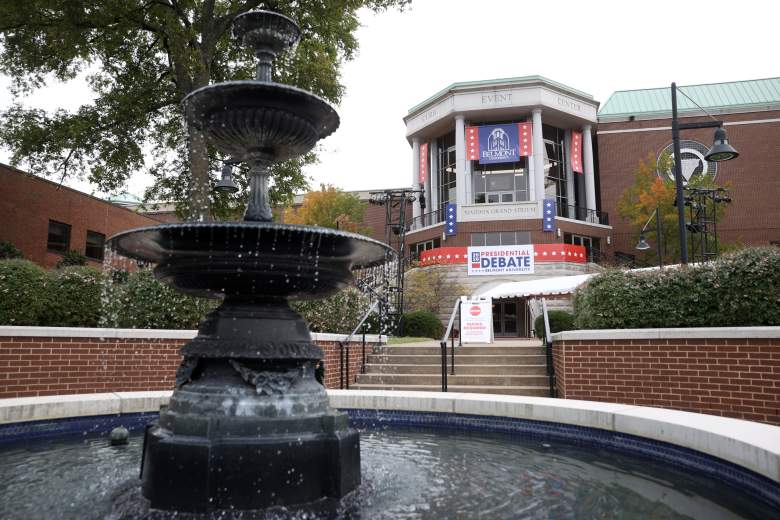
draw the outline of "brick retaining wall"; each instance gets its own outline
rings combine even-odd
[[[688,334],[659,333],[657,338],[640,337],[654,334],[644,331],[574,331],[555,335],[553,346],[554,363],[559,397],[566,398],[668,408],[730,417],[780,425],[780,327],[765,327],[760,330],[776,329],[776,338],[767,333],[751,338],[749,332],[725,334],[738,337],[719,337],[720,333],[713,333],[714,337],[699,337],[701,329],[689,329]]]
[[[0,398],[147,390],[173,390],[176,369],[181,361],[179,349],[188,340],[180,338],[120,338],[33,336],[0,336]],[[336,341],[315,340],[314,343],[323,349],[326,368],[326,388],[339,388],[339,347]],[[350,344],[350,378],[353,382],[362,362],[361,343]]]

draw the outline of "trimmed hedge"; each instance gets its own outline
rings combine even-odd
[[[369,304],[367,298],[354,287],[349,287],[325,299],[313,300],[298,300],[290,302],[291,307],[299,313],[307,321],[312,332],[322,332],[348,334],[352,332],[368,309]]]
[[[111,285],[106,289],[104,317],[100,325],[108,327],[164,329],[195,329],[206,314],[218,305],[218,301],[189,296],[176,291],[157,280],[151,270],[142,270],[128,274],[126,282]]]
[[[574,321],[575,317],[574,314],[565,311],[557,310],[548,311],[548,318],[550,325],[551,333],[555,333],[563,331],[574,330]],[[545,338],[544,314],[537,316],[534,322],[534,332],[536,336],[541,339]]]
[[[444,332],[444,328],[439,318],[433,313],[429,311],[421,310],[405,313],[402,318],[402,328],[404,336],[423,337],[439,339]]]
[[[761,247],[745,249],[724,256],[717,260],[703,265],[639,272],[611,270],[594,277],[574,295],[575,327],[585,329],[752,326],[780,325],[780,247]]]
[[[46,301],[39,321],[46,326],[71,327],[98,327],[102,313],[101,297],[103,292],[105,277],[102,272],[90,267],[76,266],[62,268],[49,272],[46,284]]]
[[[30,261],[21,259],[0,260],[0,325],[25,325],[34,326],[39,325],[40,316],[46,302],[46,283],[47,275],[46,271]]]

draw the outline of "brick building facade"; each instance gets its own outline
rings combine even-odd
[[[128,229],[158,224],[162,221],[50,181],[29,174],[4,164],[0,165],[0,240],[7,240],[23,252],[24,257],[46,268],[54,268],[66,251],[75,250],[87,256],[93,266],[98,266],[102,263],[104,241],[115,234]]]
[[[725,209],[725,215],[716,228],[721,242],[749,245],[764,245],[780,241],[780,178],[777,158],[780,151],[780,77],[771,79],[681,87],[716,119],[723,121],[729,142],[741,154],[735,160],[704,164],[701,152],[713,144],[713,129],[681,130],[683,175],[715,174],[714,184],[728,189],[732,202]],[[621,195],[634,181],[634,173],[640,160],[651,158],[655,160],[672,145],[670,92],[668,88],[615,92],[600,110],[597,137],[601,203],[610,213],[613,230],[612,239],[615,251],[641,255],[635,248],[639,232],[618,216],[616,209]],[[681,123],[712,121],[698,108],[679,95]]]

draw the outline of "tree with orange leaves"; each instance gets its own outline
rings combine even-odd
[[[362,223],[366,204],[360,201],[357,195],[345,192],[331,185],[322,184],[319,191],[312,191],[304,195],[303,203],[298,207],[286,207],[282,217],[285,223],[293,224],[314,225],[360,233],[365,233],[367,229]]]
[[[672,170],[673,160],[668,154],[664,154],[656,161],[652,155],[641,161],[634,172],[635,181],[622,195],[618,203],[618,215],[631,224],[636,231],[636,239],[638,240],[642,229],[657,209],[661,220],[664,264],[679,262],[679,230],[677,209],[674,204],[675,198],[675,182],[665,173]],[[699,175],[692,178],[687,185],[693,187],[716,187],[710,175]],[[648,265],[658,265],[657,247],[651,248],[643,253],[644,262]],[[646,230],[645,234],[655,246],[653,239],[657,240],[655,221],[652,221]],[[717,213],[717,220],[721,219],[725,208],[719,207]],[[686,210],[686,221],[690,218]]]

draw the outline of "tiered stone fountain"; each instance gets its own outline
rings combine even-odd
[[[162,225],[128,231],[112,238],[110,244],[122,255],[156,264],[156,277],[178,290],[195,296],[224,297],[224,303],[205,318],[196,337],[182,348],[183,358],[170,404],[146,433],[142,469],[142,493],[152,510],[206,513],[221,510],[254,510],[276,505],[298,505],[342,497],[360,485],[359,433],[349,427],[346,415],[330,409],[327,394],[314,378],[314,365],[323,353],[312,343],[306,322],[287,305],[287,299],[324,297],[344,287],[351,278],[351,269],[383,263],[389,249],[384,244],[359,235],[316,227],[284,225],[271,222],[272,216],[267,200],[267,171],[273,163],[303,154],[338,127],[339,117],[329,103],[307,91],[272,82],[272,62],[279,53],[294,46],[301,33],[295,21],[273,12],[255,11],[236,17],[233,28],[235,37],[254,49],[259,61],[256,79],[214,84],[194,91],[183,100],[187,122],[203,133],[210,144],[233,159],[251,165],[250,201],[243,222],[195,222]]]

